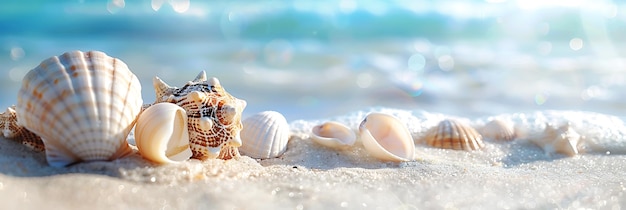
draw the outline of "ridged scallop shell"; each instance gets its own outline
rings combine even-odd
[[[484,146],[482,136],[472,127],[457,120],[451,119],[447,119],[442,121],[436,126],[427,131],[425,138],[427,144],[433,147],[441,148],[445,149],[464,150],[469,151],[474,150],[478,150]]]
[[[398,162],[403,161],[409,161],[414,159],[415,144],[406,126],[393,116],[381,113],[369,113],[360,124],[359,129],[361,141],[370,155],[379,159],[387,161],[394,161]]]
[[[48,163],[53,166],[62,166],[81,161],[110,160],[122,157],[132,152],[126,140],[127,136],[134,125],[136,117],[139,113],[142,105],[141,86],[138,79],[121,60],[109,56],[102,52],[92,51],[84,53],[80,51],[72,51],[59,56],[52,57],[44,61],[38,66],[27,73],[23,80],[18,96],[18,100],[16,108],[18,124],[26,128],[41,137],[44,143]]]
[[[156,103],[165,102],[173,103],[178,105],[186,111],[188,118],[188,129],[190,137],[190,143],[193,154],[192,158],[201,159],[215,158],[228,159],[239,156],[239,152],[237,148],[241,146],[241,141],[240,132],[242,128],[241,115],[246,105],[245,101],[234,97],[224,90],[217,78],[207,78],[206,74],[203,70],[194,80],[189,82],[180,88],[170,86],[157,77],[154,78],[153,83],[156,93]]]
[[[274,111],[264,111],[251,116],[247,118],[243,121],[243,130],[241,131],[242,145],[239,149],[245,155],[255,158],[265,159],[278,157],[283,154],[286,150],[290,135],[290,131],[288,123],[283,115]]]
[[[135,136],[136,144],[141,155],[147,159],[157,163],[173,163],[189,159],[192,155],[189,142],[189,138],[187,122],[187,116],[184,110],[176,104],[168,103],[160,103],[151,106],[142,112],[137,121],[135,129]]]
[[[312,127],[312,131],[311,139],[315,142],[321,145],[328,147],[339,149],[344,149],[349,147],[353,145],[356,141],[357,137],[354,131],[353,131],[347,126],[337,122],[331,121]]]
[[[501,141],[510,141],[516,138],[516,136],[513,124],[499,119],[493,119],[488,123],[480,129],[480,133],[483,137]]]

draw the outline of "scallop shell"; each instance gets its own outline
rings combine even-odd
[[[445,149],[464,150],[469,151],[474,150],[478,150],[484,146],[481,135],[472,127],[457,120],[451,119],[447,119],[442,121],[436,126],[430,129],[427,133],[425,137],[427,144],[431,146]]]
[[[513,124],[499,119],[493,119],[488,123],[480,129],[480,133],[483,137],[502,141],[510,141],[516,138],[516,135]]]
[[[122,157],[132,153],[126,139],[135,122],[136,117],[139,113],[142,105],[141,86],[138,79],[121,60],[110,57],[103,52],[93,51],[84,53],[80,51],[72,51],[59,56],[52,57],[44,61],[38,66],[27,73],[23,80],[18,96],[18,100],[16,108],[18,124],[26,128],[41,137],[45,145],[46,157],[49,165],[59,167],[81,161],[110,160]]]
[[[312,132],[311,139],[315,142],[322,145],[333,148],[344,149],[349,147],[353,145],[357,138],[356,133],[348,127],[340,123],[332,121],[330,121],[313,127]]]
[[[255,158],[265,159],[278,157],[283,154],[286,150],[290,135],[290,130],[287,121],[283,115],[274,111],[264,111],[251,116],[247,118],[243,121],[243,130],[241,131],[242,145],[239,149],[245,155]]]
[[[369,113],[360,124],[359,128],[361,140],[366,150],[373,156],[379,159],[387,161],[394,161],[398,162],[403,161],[409,161],[414,159],[415,146],[412,138],[406,126],[393,116],[381,113]]]
[[[234,97],[225,91],[217,78],[211,78],[207,79],[206,74],[203,70],[194,80],[189,82],[180,88],[170,86],[157,77],[154,78],[153,83],[156,93],[156,103],[165,102],[173,103],[178,105],[186,111],[188,118],[188,129],[190,137],[190,143],[193,154],[192,158],[201,159],[215,158],[228,159],[239,156],[239,152],[237,148],[241,146],[241,141],[240,132],[242,128],[241,115],[246,105],[246,101]]]
[[[137,121],[135,129],[135,137],[137,146],[140,153],[143,157],[157,163],[173,163],[189,159],[192,155],[189,143],[189,136],[187,122],[187,116],[184,110],[177,105],[170,103],[160,103],[151,106],[142,112]]]
[[[578,148],[579,143],[583,137],[574,130],[569,123],[568,123],[561,126],[557,127],[547,124],[544,131],[543,136],[531,138],[529,140],[539,146],[543,149],[545,153],[551,155],[557,153],[562,154],[568,156],[574,156],[579,153]]]

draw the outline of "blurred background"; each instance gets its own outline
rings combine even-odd
[[[626,117],[625,69],[626,3],[597,0],[479,0],[465,1],[391,0],[387,1],[351,0],[287,0],[283,1],[225,0],[218,1],[178,0],[95,1],[85,0],[50,1],[42,0],[10,0],[0,3],[0,106],[5,107],[15,103],[22,77],[46,58],[72,50],[99,50],[124,61],[142,82],[144,102],[154,101],[152,77],[158,76],[171,85],[180,86],[192,79],[202,70],[219,79],[228,92],[249,102],[243,116],[266,110],[275,110],[284,114],[288,120],[328,118],[375,106],[434,112],[471,117],[551,109],[591,111]]]

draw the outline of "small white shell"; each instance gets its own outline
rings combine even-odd
[[[59,56],[55,56],[43,61],[40,65],[30,71],[25,75],[18,96],[16,109],[18,124],[26,128],[41,137],[45,146],[47,162],[52,166],[58,167],[81,161],[112,160],[133,153],[126,140],[142,107],[141,85],[138,79],[121,60],[109,56],[102,52],[94,51],[87,52],[73,51]]]
[[[184,109],[175,104],[169,103],[159,103],[149,107],[141,113],[137,121],[135,132],[136,144],[141,155],[148,160],[158,163],[173,163],[189,159],[192,155],[189,143],[189,136],[187,124],[187,116]]]
[[[483,137],[488,138],[495,140],[502,141],[510,141],[516,138],[516,136],[513,124],[499,119],[493,119],[488,123],[480,129],[480,132]]]
[[[251,116],[243,120],[243,128],[240,135],[241,135],[242,145],[238,148],[242,154],[255,158],[259,158],[264,159],[277,157],[281,155],[286,151],[287,145],[290,135],[290,131],[288,123],[283,115],[274,111],[264,111]]]
[[[442,121],[436,126],[427,131],[425,138],[427,144],[434,147],[446,149],[463,150],[469,151],[481,149],[484,146],[481,135],[472,127],[457,120],[451,119],[447,119]]]
[[[551,155],[555,153],[562,154],[568,156],[574,156],[579,153],[578,148],[579,142],[583,137],[574,130],[569,123],[556,128],[548,124],[546,126],[543,136],[530,138],[529,140],[542,148],[544,152]]]
[[[409,161],[414,159],[415,146],[412,138],[406,126],[393,116],[381,113],[369,113],[361,123],[359,127],[360,135],[361,140],[366,150],[373,156],[379,159],[387,161],[394,161],[398,162],[403,161]]]
[[[312,128],[312,132],[311,139],[315,142],[322,145],[333,148],[344,149],[349,147],[353,145],[357,138],[356,133],[348,127],[340,123],[332,121],[330,121],[316,126]]]

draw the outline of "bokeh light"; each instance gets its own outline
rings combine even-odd
[[[570,40],[569,45],[572,50],[577,51],[583,48],[583,40],[579,38],[574,38]]]

